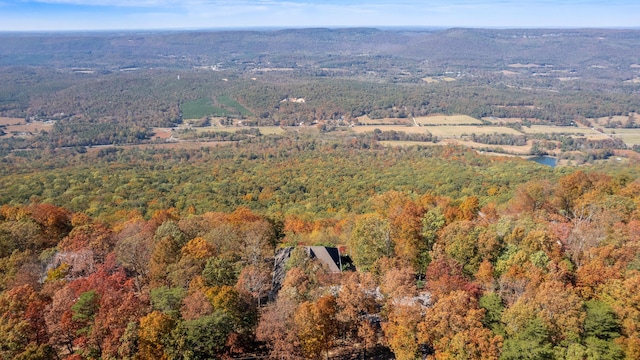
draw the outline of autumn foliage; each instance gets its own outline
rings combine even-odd
[[[241,205],[228,212],[182,212],[170,207],[144,216],[134,211],[97,217],[48,204],[2,205],[0,216],[0,359],[135,359],[228,358],[257,355],[280,359],[325,358],[392,352],[397,359],[518,359],[523,354],[536,359],[634,359],[640,357],[640,180],[594,172],[563,170],[557,181],[533,180],[518,186],[501,200],[469,191],[458,197],[399,191],[371,194],[366,213],[337,212],[321,217],[299,209],[285,214],[277,207],[263,213]],[[273,255],[281,245],[315,245],[338,246],[343,250],[343,273],[333,274],[317,259],[308,258],[306,251],[294,250],[286,265],[282,284],[272,284]],[[451,156],[464,156],[452,150]]]

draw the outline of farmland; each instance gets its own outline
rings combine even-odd
[[[604,129],[605,134],[611,134],[611,136],[616,137],[621,139],[629,146],[640,145],[640,128],[633,129]]]
[[[227,110],[213,106],[211,99],[202,98],[202,99],[195,100],[187,102],[181,105],[182,113],[183,118],[188,119],[198,119],[207,116],[225,116],[229,114]]]
[[[0,130],[2,130],[6,133],[2,137],[6,138],[14,136],[18,136],[23,137],[28,136],[32,136],[37,133],[44,131],[50,131],[53,126],[53,122],[49,122],[35,121],[27,123],[25,119],[19,118],[8,118],[0,118]]]

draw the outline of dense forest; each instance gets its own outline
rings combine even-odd
[[[264,136],[240,145],[186,150],[107,148],[78,153],[71,149],[50,153],[28,152],[3,163],[0,221],[0,354],[1,358],[64,359],[186,359],[266,357],[284,359],[362,356],[369,353],[409,360],[419,357],[482,359],[549,359],[634,359],[640,356],[639,306],[640,263],[639,166],[597,165],[587,169],[551,168],[517,158],[494,158],[456,147],[382,148],[374,142],[318,141],[314,138],[283,138]],[[281,246],[319,245],[339,247],[355,266],[336,274],[296,249],[286,264],[286,275],[278,293],[271,292],[274,252]]]
[[[0,33],[0,360],[9,359],[408,359],[639,359],[640,351],[640,176],[639,137],[640,30],[400,29],[301,29],[257,31],[35,34]],[[563,163],[554,169],[517,156],[493,156],[509,147],[525,147],[521,154],[554,154]],[[309,254],[308,246],[330,247],[340,251],[339,273]]]

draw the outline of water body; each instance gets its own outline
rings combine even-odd
[[[543,165],[546,165],[555,168],[557,161],[555,157],[543,156],[535,156],[537,157],[532,157],[528,159],[531,160]]]

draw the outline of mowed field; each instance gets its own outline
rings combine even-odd
[[[0,117],[0,126],[7,125],[15,125],[24,124],[25,122],[24,118],[16,118]]]
[[[34,134],[43,131],[49,131],[53,128],[53,123],[46,123],[38,121],[34,122],[27,123],[23,118],[12,118],[0,117],[0,125],[5,133],[4,137],[9,137],[13,136],[13,133],[30,133]]]
[[[467,115],[438,115],[434,116],[415,117],[415,122],[420,125],[469,125],[482,124],[482,121],[474,118]]]
[[[640,127],[635,129],[603,129],[607,134],[611,134],[611,136],[616,137],[621,139],[629,146],[640,145]]]

